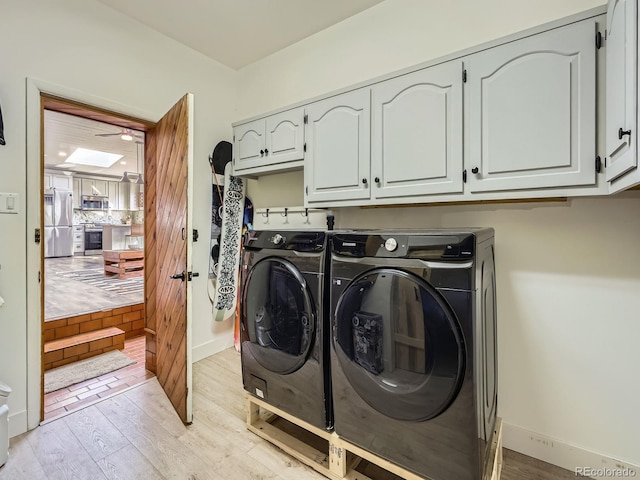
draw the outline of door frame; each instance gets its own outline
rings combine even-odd
[[[83,111],[94,116],[86,117],[98,120],[109,119],[135,123],[138,130],[146,131],[156,126],[152,114],[116,101],[35,78],[27,77],[26,84],[26,236],[27,342],[27,376],[26,380],[27,392],[27,431],[38,427],[43,417],[43,350],[44,290],[40,281],[44,265],[43,243],[34,243],[34,233],[37,228],[43,233],[42,199],[43,163],[43,116],[44,102],[41,95],[47,96],[52,105],[59,99],[58,105],[61,111],[66,106],[77,111]]]

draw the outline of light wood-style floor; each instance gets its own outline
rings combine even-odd
[[[241,380],[239,354],[231,348],[194,364],[194,420],[191,426],[183,426],[155,379],[132,389],[56,420],[11,440],[9,461],[0,471],[1,480],[103,480],[168,479],[203,480],[308,480],[325,478],[245,429],[244,393]],[[572,473],[505,449],[505,464],[501,480],[567,480],[577,478]]]

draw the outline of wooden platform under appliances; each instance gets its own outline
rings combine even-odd
[[[352,480],[376,480],[361,471],[359,466],[362,462],[372,464],[387,472],[390,477],[411,480],[429,480],[342,439],[335,433],[321,429],[299,419],[245,392],[247,411],[247,428],[326,477],[337,480],[347,479]],[[497,418],[489,456],[482,480],[500,480],[503,462],[502,449],[502,420]]]

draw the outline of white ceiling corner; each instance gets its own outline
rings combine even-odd
[[[195,50],[225,65],[237,70],[375,5],[384,0],[181,0],[98,0],[102,3]]]

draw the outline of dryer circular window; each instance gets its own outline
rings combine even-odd
[[[355,278],[342,292],[336,306],[334,321],[334,348],[341,368],[353,388],[363,400],[376,410],[391,418],[410,421],[424,421],[435,417],[444,411],[454,400],[461,386],[465,370],[464,345],[459,322],[443,297],[428,282],[416,275],[397,268],[380,267],[368,271]]]
[[[250,341],[243,343],[243,348],[249,348],[258,363],[270,371],[281,374],[286,374],[298,370],[304,363],[312,346],[315,327],[315,315],[312,299],[304,279],[296,267],[282,258],[270,257],[257,262],[251,269],[247,278],[242,300],[245,326]]]

